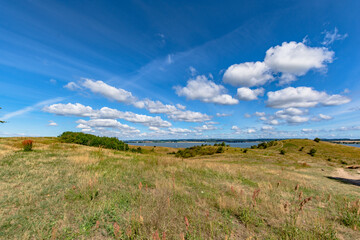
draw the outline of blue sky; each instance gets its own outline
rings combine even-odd
[[[316,136],[327,138],[360,138],[360,52],[358,46],[360,40],[359,1],[156,1],[0,1],[0,108],[0,119],[8,122],[0,125],[0,136],[56,136],[65,131],[80,131],[99,135],[116,136],[122,139],[212,138],[285,138],[289,137],[312,138]]]

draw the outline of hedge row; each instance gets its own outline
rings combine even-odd
[[[114,137],[101,137],[90,134],[87,134],[79,132],[72,132],[68,131],[61,134],[59,137],[62,142],[69,143],[74,143],[89,146],[93,146],[106,148],[118,150],[122,151],[126,151],[129,150],[129,145],[121,141]]]

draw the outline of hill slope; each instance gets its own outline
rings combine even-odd
[[[341,183],[340,178],[331,178],[346,173],[348,178],[357,178],[357,170],[344,169],[345,164],[359,164],[359,149],[324,142],[316,143],[310,140],[286,140],[266,149],[250,149],[244,154],[243,149],[227,148],[225,153],[182,159],[166,153],[166,148],[145,149],[145,154],[118,151],[58,142],[57,138],[35,138],[34,152],[21,152],[21,138],[0,138],[0,239],[25,238],[86,239],[202,239],[359,239],[360,219],[360,190],[358,185]],[[314,157],[307,154],[312,147],[318,149]],[[281,149],[285,150],[285,156],[279,153]]]

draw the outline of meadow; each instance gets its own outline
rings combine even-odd
[[[197,155],[185,158],[175,153],[177,149],[161,147],[143,147],[141,153],[134,151],[121,151],[61,142],[56,138],[31,138],[34,142],[33,151],[23,151],[21,143],[25,138],[0,138],[0,239],[187,239],[360,239],[360,180],[357,167],[360,163],[360,149],[326,142],[300,139],[278,141],[270,146],[248,149],[225,147],[222,152],[215,152],[210,155]],[[316,150],[312,157],[309,153],[312,148]]]

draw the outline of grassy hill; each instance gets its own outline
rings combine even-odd
[[[21,138],[0,138],[0,239],[360,239],[360,187],[356,185],[359,175],[356,169],[346,169],[348,165],[360,164],[360,148],[349,147],[330,143],[299,139],[279,141],[273,146],[262,149],[248,149],[245,154],[244,149],[226,147],[224,153],[184,158],[169,154],[177,150],[163,147],[144,147],[142,154],[58,142],[58,138],[31,138],[35,141],[33,152],[21,151]],[[314,157],[308,154],[312,148],[317,149]]]

